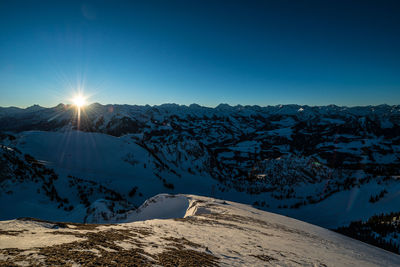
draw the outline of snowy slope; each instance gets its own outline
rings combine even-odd
[[[193,166],[197,161],[189,162],[189,158],[181,165],[167,164],[176,159],[176,150],[169,154],[158,153],[158,158],[137,143],[131,135],[116,137],[98,133],[89,133],[72,131],[62,132],[43,132],[31,131],[17,134],[15,140],[8,142],[9,147],[14,147],[26,154],[31,155],[47,168],[54,170],[59,178],[51,182],[61,199],[68,199],[69,203],[60,208],[59,203],[43,195],[42,184],[26,180],[16,183],[2,182],[0,202],[9,204],[1,206],[0,218],[4,220],[27,216],[59,221],[88,222],[105,222],[116,213],[122,214],[125,210],[137,207],[146,199],[161,192],[202,194],[249,204],[275,212],[283,214],[328,228],[335,228],[349,223],[355,220],[366,219],[378,213],[396,211],[400,205],[400,183],[395,180],[381,181],[374,180],[345,189],[338,187],[340,190],[320,201],[295,208],[284,208],[284,205],[297,204],[299,196],[312,196],[314,200],[324,196],[324,190],[327,185],[324,177],[328,176],[331,181],[341,181],[330,168],[313,164],[313,158],[284,157],[265,161],[252,170],[263,174],[251,184],[244,184],[250,189],[242,191],[227,187],[225,181],[217,181],[208,171],[197,171]],[[388,193],[376,203],[369,202],[371,195],[375,195],[385,189]],[[251,188],[257,188],[267,185],[277,189],[271,191],[252,193]],[[101,219],[100,212],[107,212],[107,218]],[[183,157],[189,156],[184,150],[180,150]],[[73,206],[73,210],[64,210],[68,206]],[[190,165],[193,171],[187,170]],[[203,164],[201,157],[199,165]],[[285,199],[289,193],[290,199]],[[115,210],[110,209],[116,205]]]
[[[32,220],[16,220],[0,222],[0,264],[5,265],[12,263],[20,265],[35,264],[59,265],[63,264],[108,265],[151,265],[210,266],[399,266],[400,256],[343,236],[316,226],[286,217],[258,210],[243,204],[192,195],[159,195],[145,202],[140,211],[150,220],[138,221],[133,217],[134,222],[110,225],[87,225],[67,223],[55,223]],[[175,210],[171,214],[179,217],[166,219],[155,219],[164,217],[165,210]]]

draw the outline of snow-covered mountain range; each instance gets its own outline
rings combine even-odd
[[[349,226],[352,221],[366,221],[376,215],[400,211],[400,106],[339,107],[335,106],[314,107],[294,105],[268,106],[231,106],[223,104],[211,109],[197,105],[184,106],[172,104],[157,106],[102,105],[95,103],[81,110],[80,119],[74,106],[60,104],[52,109],[34,106],[25,109],[13,108],[0,108],[0,220],[8,220],[20,217],[34,217],[47,220],[97,223],[122,221],[148,198],[163,192],[196,194],[245,203],[264,210],[282,214],[330,229]],[[376,238],[398,245],[400,241],[395,228],[384,235],[376,234]],[[390,224],[399,225],[400,218],[393,215]]]

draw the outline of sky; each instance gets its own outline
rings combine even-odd
[[[331,104],[353,106],[357,105],[400,104],[400,1],[329,1],[284,0],[274,1],[195,0],[181,1],[55,1],[8,1],[0,0],[0,106],[12,106],[25,107],[37,104],[48,107],[63,103],[69,103],[76,92],[82,91],[89,101],[105,104],[121,104],[156,105],[164,103],[190,104],[195,103],[207,106],[215,106],[221,103],[264,106],[283,104],[322,105]]]

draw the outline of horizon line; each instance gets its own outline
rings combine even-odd
[[[204,108],[209,108],[214,109],[220,106],[239,107],[259,107],[263,108],[268,107],[289,106],[308,107],[312,108],[315,107],[328,107],[332,106],[342,108],[372,107],[385,106],[393,107],[395,106],[399,106],[400,104],[396,104],[390,105],[386,103],[377,104],[357,105],[342,105],[332,104],[320,105],[298,104],[293,103],[291,104],[276,104],[274,105],[270,104],[266,105],[248,104],[237,104],[221,103],[215,106],[211,106],[203,105],[195,103],[188,104],[168,103],[168,102],[160,104],[152,104],[154,105],[146,104],[130,104],[126,103],[124,104],[116,103],[112,103],[104,104],[97,102],[93,102],[84,106],[87,107],[94,105],[109,106],[139,106],[146,107],[144,106],[157,107],[167,105],[173,105],[183,107],[198,106]],[[48,109],[55,108],[59,106],[74,106],[74,103],[60,103],[53,106],[43,106],[39,104],[33,104],[29,106],[0,106],[0,108],[5,108],[5,109],[9,108],[26,109],[37,107]]]

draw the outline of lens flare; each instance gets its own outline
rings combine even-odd
[[[81,118],[81,111],[85,112],[84,111],[84,108],[87,103],[86,99],[87,99],[83,94],[79,93],[78,93],[71,99],[73,104],[76,106],[76,110],[77,126],[77,130],[80,130]]]
[[[85,97],[82,96],[82,95],[78,95],[73,98],[73,103],[79,108],[81,108],[86,105],[86,101]]]

